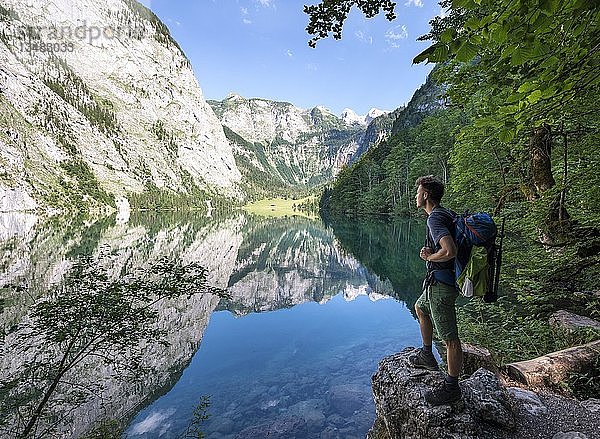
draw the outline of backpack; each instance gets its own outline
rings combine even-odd
[[[504,234],[504,218],[503,220],[500,235],[500,243],[496,244],[498,233],[497,227],[491,216],[483,211],[477,213],[457,215],[454,220],[454,238],[457,248],[457,254],[455,258],[455,273],[456,285],[463,296],[469,297],[478,296],[483,297],[485,302],[493,302],[497,301],[498,286],[502,252],[502,242]]]

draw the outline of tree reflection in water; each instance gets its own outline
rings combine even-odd
[[[0,423],[0,433],[9,437],[50,437],[56,434],[62,419],[103,389],[102,376],[131,382],[153,373],[152,366],[144,363],[143,359],[146,352],[155,343],[166,344],[165,330],[156,324],[161,303],[173,299],[191,297],[198,294],[208,294],[226,297],[226,291],[206,284],[207,270],[197,263],[184,264],[179,260],[163,258],[120,276],[112,275],[98,264],[99,259],[111,258],[105,249],[100,258],[85,256],[77,259],[61,285],[55,287],[41,300],[34,305],[29,316],[18,328],[20,351],[11,353],[16,357],[27,358],[9,382],[1,382],[0,393],[1,410],[4,416]],[[102,374],[83,373],[98,367],[102,368]]]

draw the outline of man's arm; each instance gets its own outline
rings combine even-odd
[[[439,244],[441,248],[436,252],[432,253],[430,249],[422,249],[420,254],[421,258],[427,261],[436,262],[444,262],[448,261],[452,259],[456,256],[457,250],[456,245],[450,234],[440,238]]]

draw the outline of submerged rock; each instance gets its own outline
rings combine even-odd
[[[296,437],[305,437],[308,433],[306,423],[302,418],[295,416],[285,416],[278,419],[255,426],[249,427],[245,429],[235,436],[236,439],[258,438],[281,439],[286,439]]]
[[[301,401],[288,408],[287,413],[299,417],[305,421],[307,430],[312,431],[321,431],[326,421],[325,415],[323,413],[325,406],[324,400],[318,399],[312,399],[310,400]]]
[[[341,414],[342,416],[349,417],[353,415],[356,411],[364,409],[364,406],[369,394],[368,386],[363,386],[355,384],[343,384],[333,386],[330,388],[328,396],[330,406],[334,412]]]

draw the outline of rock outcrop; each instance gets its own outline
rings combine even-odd
[[[368,439],[396,439],[489,437],[490,430],[512,429],[515,423],[514,416],[510,406],[508,394],[493,373],[481,368],[470,378],[462,382],[463,399],[455,404],[432,407],[425,402],[423,396],[426,390],[442,383],[444,375],[440,372],[431,372],[413,368],[407,360],[413,349],[409,348],[401,352],[383,359],[373,379],[373,391],[375,399],[377,416],[373,429],[369,432]]]
[[[564,310],[559,310],[552,314],[549,319],[549,324],[554,326],[561,327],[568,330],[575,330],[584,328],[588,328],[596,330],[600,330],[600,322],[585,316],[581,316]]]
[[[436,438],[472,439],[529,438],[533,439],[584,438],[600,438],[597,428],[598,399],[581,402],[550,393],[537,393],[516,387],[506,387],[494,373],[481,367],[467,379],[460,382],[463,398],[453,404],[436,407],[429,406],[424,400],[423,395],[426,390],[443,382],[443,373],[416,369],[409,364],[408,359],[414,348],[407,348],[401,352],[384,358],[372,380],[377,417],[367,439],[430,439]]]
[[[189,62],[162,22],[149,10],[134,0],[56,0],[49,2],[28,2],[5,0],[0,7],[0,211],[27,210],[55,207],[101,208],[112,203],[110,198],[157,188],[177,193],[188,193],[196,187],[234,196],[239,193],[240,174],[222,127],[204,98]]]

